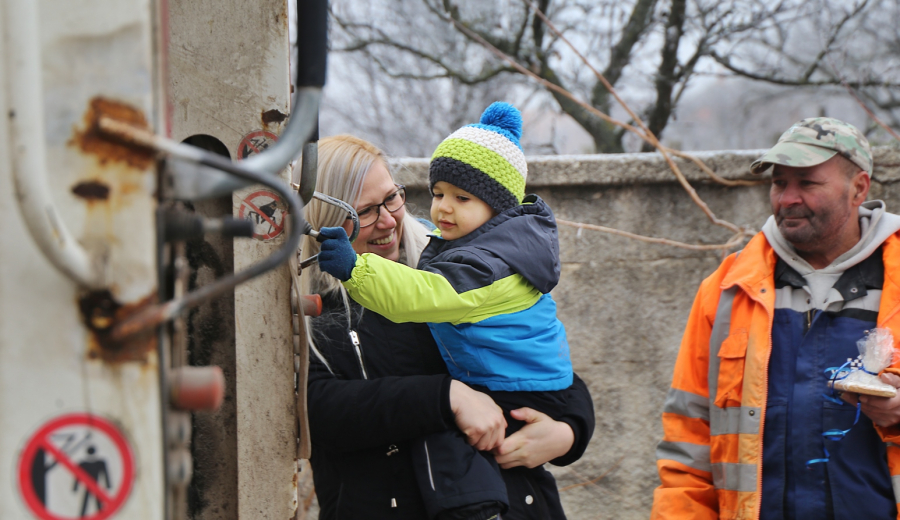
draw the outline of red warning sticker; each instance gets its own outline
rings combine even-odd
[[[287,211],[285,206],[278,195],[270,191],[260,190],[250,194],[241,201],[238,217],[253,222],[255,227],[253,237],[260,240],[270,240],[281,234],[284,228]]]
[[[249,133],[242,138],[238,146],[238,155],[239,159],[245,159],[250,156],[261,152],[274,144],[278,138],[274,133],[262,130]]]
[[[46,423],[30,437],[22,453],[18,470],[20,488],[24,502],[36,518],[43,520],[106,520],[119,511],[125,503],[134,484],[134,460],[129,444],[117,426],[104,418],[94,415],[81,413],[61,416]]]

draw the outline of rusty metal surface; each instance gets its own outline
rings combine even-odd
[[[193,434],[191,447],[194,458],[194,475],[189,490],[189,516],[195,520],[233,520],[237,518],[237,411],[234,338],[234,294],[230,292],[200,306],[187,315],[189,362],[194,365],[216,365],[221,367],[225,376],[225,397],[222,406],[215,412],[193,414]],[[207,284],[233,270],[233,241],[215,234],[189,241],[186,245],[186,255],[192,274],[188,290]],[[223,197],[194,204],[194,209],[199,214],[220,215],[231,210],[231,199]]]
[[[99,97],[92,98],[83,119],[83,127],[77,130],[70,143],[80,148],[85,154],[95,155],[101,164],[111,161],[120,161],[138,169],[146,169],[154,163],[154,154],[149,150],[133,146],[113,140],[99,130],[98,124],[101,117],[108,117],[141,129],[150,130],[143,112],[121,101]]]
[[[88,200],[105,200],[109,198],[110,188],[102,182],[92,181],[86,181],[84,182],[80,182],[71,188],[72,193],[79,197]]]
[[[119,319],[149,305],[156,296],[155,221],[156,168],[151,156],[98,138],[90,130],[95,114],[112,112],[146,127],[153,126],[145,115],[156,113],[153,101],[152,3],[145,0],[98,0],[74,3],[66,0],[39,0],[43,81],[46,157],[51,194],[59,214],[103,275],[105,291],[82,293],[45,260],[28,234],[20,213],[16,211],[10,174],[8,124],[0,124],[0,218],[4,224],[0,240],[0,415],[3,425],[0,433],[0,518],[33,518],[26,508],[17,472],[22,447],[41,425],[67,414],[87,414],[106,420],[120,432],[134,459],[134,483],[113,519],[157,520],[163,517],[163,447],[158,362],[154,336],[121,345],[107,343],[103,332]],[[57,501],[61,517],[78,517],[78,510],[64,511],[67,503]],[[71,480],[58,465],[46,477]],[[0,113],[8,113],[5,96],[0,96]],[[61,499],[59,486],[48,501]],[[7,58],[0,40],[0,61]],[[76,465],[83,452],[73,453]],[[98,452],[109,459],[114,454]]]
[[[136,361],[146,364],[157,348],[157,337],[155,329],[142,334],[132,336],[123,341],[117,341],[111,337],[110,332],[115,324],[153,305],[156,300],[156,295],[150,295],[140,302],[123,305],[118,302],[108,290],[87,292],[79,297],[78,304],[84,326],[89,332],[87,344],[87,356],[91,359],[98,359],[110,364]]]
[[[271,109],[266,111],[261,114],[261,121],[263,124],[263,126],[267,126],[273,123],[280,123],[286,120],[288,116],[280,111],[275,109]]]

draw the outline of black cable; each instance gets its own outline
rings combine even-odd
[[[326,79],[327,50],[328,0],[297,0],[297,32],[298,66],[296,82],[297,87],[311,86],[324,87]]]
[[[171,300],[161,305],[154,306],[135,314],[114,326],[110,334],[112,341],[120,341],[126,338],[154,327],[183,311],[197,306],[218,296],[232,289],[236,286],[264,273],[287,261],[297,249],[301,238],[308,225],[302,215],[303,204],[298,195],[294,192],[279,178],[245,169],[240,163],[236,163],[215,154],[203,151],[199,161],[200,163],[226,172],[253,183],[261,184],[275,191],[287,205],[287,212],[290,219],[290,233],[281,247],[275,252],[258,262],[243,270],[219,279],[210,284],[195,290],[178,299]]]

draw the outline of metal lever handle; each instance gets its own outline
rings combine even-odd
[[[347,203],[339,199],[318,192],[314,192],[312,197],[322,201],[339,207],[347,211],[349,217],[353,223],[353,229],[351,234],[348,238],[351,243],[357,238],[360,230],[359,218],[354,208]],[[320,237],[318,230],[313,229],[307,221],[304,233],[314,238],[321,243],[324,239]],[[300,262],[299,267],[301,270],[317,262],[318,253]]]

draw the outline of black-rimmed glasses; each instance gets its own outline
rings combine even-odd
[[[375,224],[378,220],[380,216],[380,208],[383,206],[389,212],[393,214],[404,206],[406,197],[405,186],[396,184],[397,190],[393,192],[384,199],[382,203],[374,205],[361,209],[357,212],[359,219],[360,228],[368,227]]]

